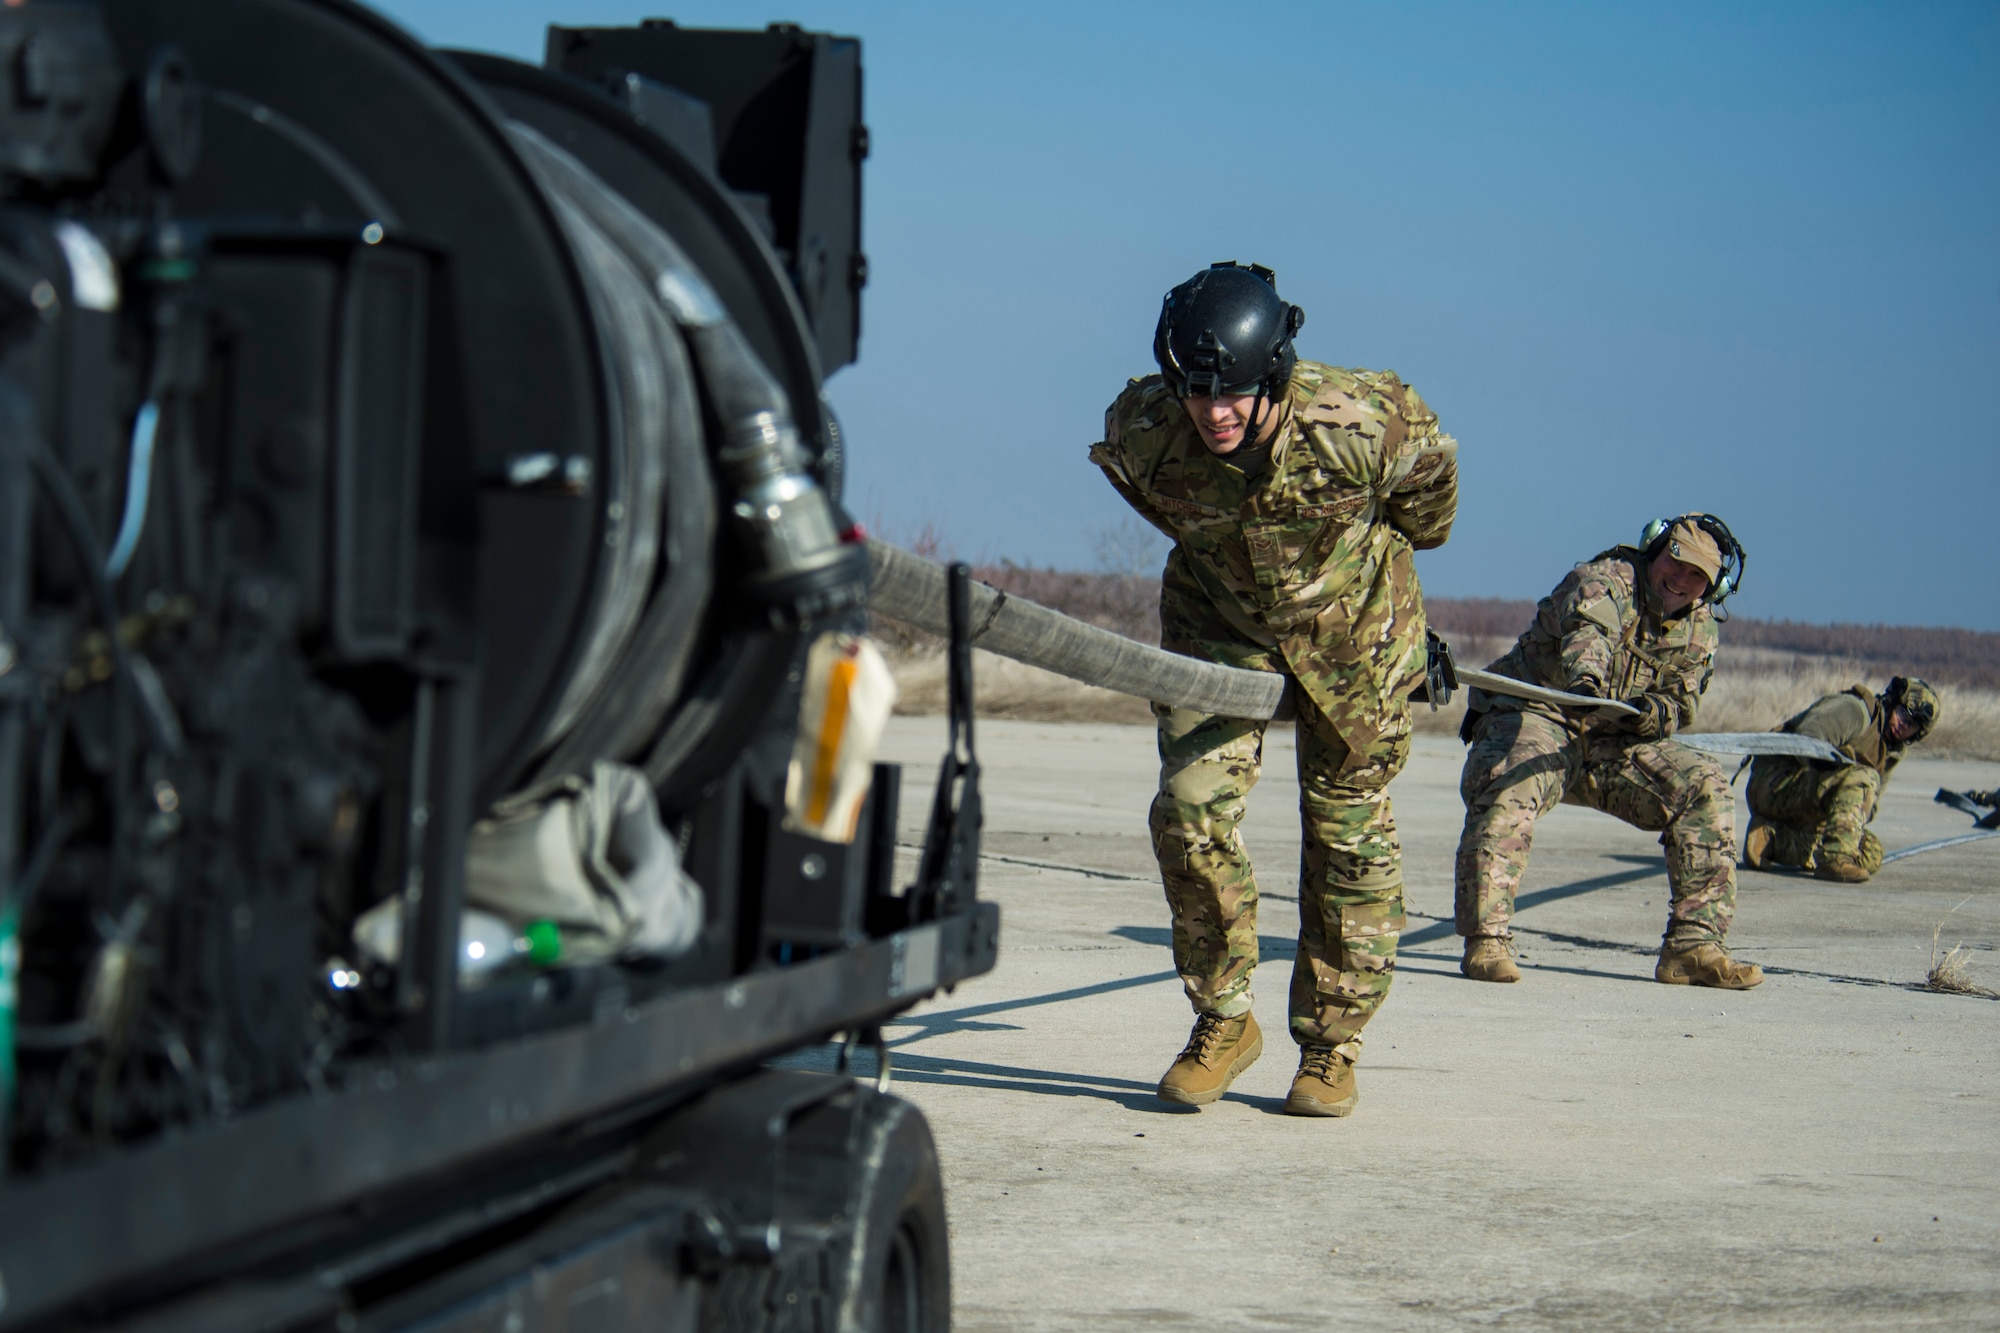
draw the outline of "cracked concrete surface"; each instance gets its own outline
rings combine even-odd
[[[1650,979],[1667,889],[1656,839],[1593,812],[1564,806],[1542,823],[1518,911],[1524,981],[1506,987],[1464,981],[1449,918],[1460,746],[1426,737],[1392,793],[1405,851],[1410,917],[1393,994],[1367,1033],[1357,1114],[1345,1120],[1297,1120],[1278,1113],[1294,1064],[1285,1032],[1285,986],[1295,930],[1296,795],[1289,735],[1272,737],[1246,829],[1264,890],[1257,1006],[1267,1052],[1220,1103],[1198,1112],[1157,1102],[1151,1089],[1184,1039],[1190,1016],[1175,979],[1143,821],[1156,767],[1149,729],[1011,722],[979,725],[988,814],[981,891],[1005,913],[999,969],[909,1014],[889,1030],[898,1090],[925,1110],[941,1146],[953,1234],[956,1326],[962,1332],[1136,1328],[1607,1329],[2000,1328],[2000,1001],[1922,991],[1934,927],[1973,950],[1974,979],[2000,988],[2000,839],[1894,862],[1869,886],[1743,871],[1732,948],[1770,974],[1761,989],[1736,994],[1658,985]],[[2000,786],[2000,766],[1915,759],[1899,768],[1875,826],[1891,849],[1966,830],[1968,818],[1930,801],[1936,787]],[[906,769],[906,837],[915,838],[944,739],[940,719],[897,719],[887,749]]]

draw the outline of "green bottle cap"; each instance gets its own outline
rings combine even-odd
[[[529,958],[534,965],[543,966],[555,963],[560,957],[562,949],[560,927],[556,922],[549,920],[539,920],[528,923],[522,932],[529,945]]]

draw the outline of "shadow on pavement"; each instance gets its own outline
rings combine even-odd
[[[1662,858],[1647,856],[1619,855],[1607,859],[1637,864],[1636,868],[1602,875],[1521,895],[1516,899],[1515,912],[1517,919],[1520,913],[1537,906],[1665,875],[1665,867]],[[1406,946],[1455,936],[1455,928],[1451,921],[1445,920],[1402,934],[1400,944]]]
[[[1032,996],[939,1012],[922,1012],[906,1015],[890,1021],[899,1034],[890,1046],[899,1047],[934,1036],[956,1031],[1008,1029],[1015,1025],[972,1021],[988,1015],[1065,1002],[1178,979],[1176,971],[1165,971]]]
[[[1657,984],[1650,975],[1615,973],[1592,968],[1558,966],[1533,962],[1523,958],[1518,961],[1526,981],[1527,974],[1540,973],[1561,974],[1623,982],[1642,981],[1649,985]],[[1457,959],[1431,955],[1422,956],[1425,962],[1436,964],[1432,966],[1413,966],[1405,961],[1405,955],[1399,952],[1395,971],[1399,973],[1445,977],[1465,982],[1469,985],[1490,985],[1495,983],[1472,982],[1461,975]]]
[[[903,1054],[895,1057],[895,1078],[914,1083],[939,1084],[1066,1097],[1085,1097],[1113,1102],[1126,1109],[1153,1114],[1174,1115],[1198,1113],[1198,1108],[1174,1105],[1158,1100],[1152,1084],[1057,1071],[1028,1069]]]
[[[1614,872],[1522,895],[1516,901],[1516,913],[1544,904],[1665,875],[1664,862],[1658,857],[1619,855],[1607,859],[1637,863],[1634,869]],[[1456,937],[1451,919],[1442,919],[1414,930],[1405,930],[1400,939],[1400,949]],[[1166,928],[1127,925],[1111,930],[1112,935],[1138,943],[1164,947],[1171,947],[1171,931]],[[1296,940],[1259,934],[1258,939],[1260,957],[1290,957],[1296,953]],[[1274,898],[1280,895],[1263,893],[1262,898]]]

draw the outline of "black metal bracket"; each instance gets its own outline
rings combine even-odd
[[[947,752],[942,763],[916,883],[910,893],[912,921],[930,920],[967,911],[975,899],[980,834],[983,821],[975,747],[970,602],[970,570],[964,563],[953,563],[948,570],[949,643],[948,648],[949,735]]]
[[[1433,629],[1426,628],[1426,664],[1424,681],[1410,696],[1413,702],[1428,702],[1433,712],[1450,702],[1452,695],[1460,687],[1448,642]]]
[[[401,812],[407,826],[400,836],[405,945],[396,972],[396,1002],[404,1017],[403,1036],[409,1050],[435,1053],[454,1044],[460,916],[463,905],[466,847],[473,803],[471,757],[475,750],[477,672],[454,675],[428,675],[417,682],[411,720],[408,760],[408,797]]]

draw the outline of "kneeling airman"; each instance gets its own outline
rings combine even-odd
[[[1747,795],[1752,815],[1746,834],[1743,863],[1756,870],[1781,865],[1808,870],[1820,878],[1847,883],[1865,882],[1881,868],[1885,849],[1868,826],[1877,811],[1881,791],[1908,746],[1922,740],[1935,724],[1939,711],[1939,695],[1925,680],[1897,676],[1880,695],[1860,685],[1820,699],[1782,725],[1782,730],[1827,741],[1853,762],[1844,766],[1780,756],[1761,756],[1753,764]]]

